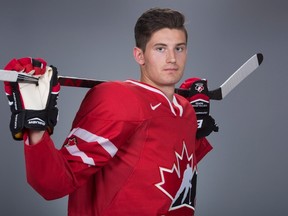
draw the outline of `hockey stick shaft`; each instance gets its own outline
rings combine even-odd
[[[76,87],[91,88],[97,85],[108,81],[100,80],[90,79],[86,78],[82,78],[67,76],[58,76],[58,82],[59,82],[61,86]]]

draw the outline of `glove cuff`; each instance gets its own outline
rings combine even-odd
[[[37,130],[45,130],[47,126],[47,111],[45,110],[26,110],[25,120],[24,125],[25,128]]]
[[[20,110],[22,111],[12,113],[12,114],[10,122],[10,128],[12,135],[12,137],[16,140],[22,140],[23,138],[23,130],[24,128],[36,130],[46,130],[47,126],[47,114],[46,110],[37,111],[31,110]]]
[[[55,107],[54,109],[46,110],[23,110],[17,113],[13,113],[11,117],[10,125],[10,129],[12,133],[12,137],[16,140],[22,140],[23,138],[23,130],[24,128],[28,129],[37,130],[47,130],[49,134],[52,134],[55,126],[57,122],[58,114],[58,109]]]
[[[58,109],[55,107],[51,109],[42,110],[38,111],[32,110],[26,110],[26,113],[24,123],[24,127],[28,129],[39,130],[48,130],[49,133],[52,134],[53,129],[57,122],[58,114]]]

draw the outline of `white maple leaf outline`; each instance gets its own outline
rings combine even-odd
[[[179,163],[179,159],[182,160],[184,156],[184,153],[186,153],[186,158],[187,156],[188,161],[191,161],[192,169],[193,169],[193,173],[195,172],[193,166],[193,154],[192,154],[189,156],[188,154],[186,145],[184,141],[183,142],[183,147],[181,155],[179,155],[176,151],[175,154],[177,162],[177,167],[175,163],[173,164],[172,169],[162,168],[164,167],[159,167],[160,171],[161,179],[163,181],[154,185],[158,188],[172,200],[175,198],[167,191],[161,186],[166,183],[165,182],[164,172],[172,173],[175,171],[179,179],[180,179],[181,176]]]

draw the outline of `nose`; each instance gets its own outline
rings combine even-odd
[[[169,63],[174,63],[172,64],[176,63],[176,59],[175,55],[174,50],[170,50],[170,52],[168,49],[167,53],[166,62]]]

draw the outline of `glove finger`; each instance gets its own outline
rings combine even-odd
[[[52,66],[48,67],[47,73],[52,73],[50,80],[50,95],[47,103],[47,107],[52,108],[56,106],[57,105],[57,101],[60,90],[61,89],[60,84],[58,81],[58,73],[57,68],[51,65]]]
[[[35,71],[34,75],[41,75],[45,73],[46,72],[46,68],[47,64],[46,61],[41,58],[34,58],[36,59],[32,59],[32,62],[33,68]]]
[[[52,65],[49,66],[52,68],[52,75],[51,80],[52,90],[53,92],[58,91],[59,93],[60,89],[60,85],[58,81],[58,71],[56,67]],[[54,91],[53,89],[54,87]]]
[[[51,90],[49,100],[47,104],[49,119],[48,117],[47,126],[48,124],[47,130],[49,134],[53,134],[54,128],[57,123],[58,119],[58,114],[57,101],[60,90],[60,85],[58,81],[58,73],[57,68],[52,65],[51,65],[49,70],[47,71],[52,73],[51,80],[50,79]]]
[[[218,132],[219,130],[219,128],[217,124],[214,124],[213,130],[214,132]]]
[[[17,112],[18,112],[24,109],[24,105],[19,88],[18,84],[16,83],[11,83],[10,85],[6,85],[4,86],[6,95],[7,96],[9,105],[12,112],[16,111]]]
[[[14,70],[19,72],[24,70],[25,69],[21,63],[16,59],[12,59],[4,68],[6,70]]]
[[[211,116],[209,115],[207,118],[207,123],[208,127],[210,127],[212,131],[217,132],[219,131],[219,128],[217,124],[216,123],[215,119]]]
[[[207,80],[205,79],[201,79],[196,77],[194,78],[190,78],[184,81],[180,86],[180,88],[187,89],[189,89],[191,92],[190,97],[197,94],[205,94],[209,99],[207,92],[208,94]]]
[[[19,58],[19,63],[24,67],[24,71],[27,73],[35,75],[41,75],[45,73],[47,64],[46,61],[40,58],[34,58],[36,59],[29,57],[25,57],[20,59]]]
[[[21,58],[17,61],[23,66],[24,70],[24,72],[31,74],[35,74],[34,73],[33,59],[30,57],[23,57],[25,58]]]
[[[4,89],[6,96],[11,95],[12,95],[12,88],[11,84],[13,83],[7,82],[5,80],[4,85]]]
[[[190,89],[192,84],[196,81],[201,80],[201,79],[197,77],[192,77],[194,78],[189,78],[184,81],[180,86],[180,88],[186,89]]]

